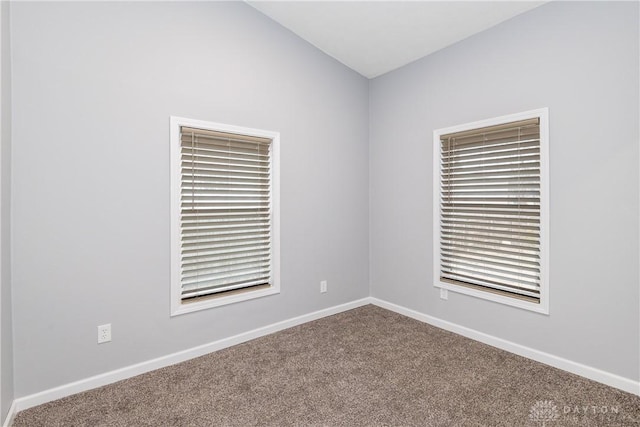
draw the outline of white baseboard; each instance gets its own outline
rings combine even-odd
[[[560,357],[518,344],[437,318],[386,301],[371,297],[370,303],[389,310],[437,327],[498,348],[569,372],[633,394],[640,395],[640,382]]]
[[[9,427],[11,426],[16,415],[18,411],[17,412],[16,405],[16,401],[14,400],[11,405],[9,409],[5,419],[2,425],[4,427]]]
[[[324,309],[289,319],[216,341],[112,371],[101,374],[13,400],[10,412],[13,416],[20,411],[74,394],[96,388],[151,371],[188,360],[219,350],[315,320],[355,308],[369,304],[369,297]],[[11,425],[8,415],[4,425]]]

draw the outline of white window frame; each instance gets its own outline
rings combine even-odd
[[[280,293],[280,217],[279,202],[280,198],[279,189],[279,148],[280,134],[276,132],[230,125],[200,120],[171,116],[170,122],[171,220],[171,316],[174,316],[262,297]],[[180,130],[182,126],[221,132],[259,137],[271,139],[271,204],[271,287],[253,290],[249,288],[237,293],[216,295],[199,301],[182,303],[181,296],[182,289],[181,280],[181,231],[180,208],[181,178],[181,161]]]
[[[433,266],[433,282],[435,287],[483,299],[548,315],[549,311],[549,132],[548,107],[528,111],[435,130],[433,134]],[[440,234],[441,212],[440,206],[441,194],[441,159],[440,136],[442,135],[523,120],[537,117],[540,121],[540,270],[540,298],[539,303],[531,302],[508,296],[440,281]]]

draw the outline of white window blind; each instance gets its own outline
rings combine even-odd
[[[479,289],[514,297],[536,303],[540,302],[541,280],[540,244],[541,240],[541,166],[540,120],[535,118],[440,135],[440,281]]]
[[[271,139],[181,126],[180,135],[181,176],[180,182],[180,285],[182,302],[190,302],[214,294],[247,288],[272,286],[272,212]]]

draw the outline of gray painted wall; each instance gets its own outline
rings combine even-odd
[[[587,3],[555,2],[543,6],[370,82],[370,275],[372,296],[530,347],[636,380],[639,376],[639,252],[638,243],[639,193],[638,158],[639,76],[638,3],[591,2]],[[448,301],[440,300],[432,282],[432,133],[435,129],[547,106],[550,110],[550,316],[546,316],[450,292]]]
[[[85,3],[17,3],[12,6],[13,81],[13,276],[15,371],[15,395],[19,397],[236,334],[288,318],[368,296],[368,82],[243,3],[99,3]],[[281,295],[170,318],[169,138],[169,115],[175,115],[281,132]],[[96,325],[112,322],[113,342],[98,346]],[[328,279],[329,293],[319,294],[319,280]]]
[[[0,343],[0,374],[1,380],[0,399],[0,420],[4,420],[14,398],[13,387],[13,352],[11,288],[11,232],[10,223],[11,201],[11,64],[10,41],[10,11],[9,2],[0,2],[1,12],[1,38],[0,54],[1,77],[1,127],[2,131],[0,149],[0,174],[0,225],[1,229],[0,266],[0,301],[2,305],[0,309],[1,316]]]

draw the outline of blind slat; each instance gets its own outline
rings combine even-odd
[[[463,230],[468,228],[471,229],[492,229],[508,231],[515,230],[520,230],[535,234],[539,234],[540,230],[539,226],[535,225],[527,225],[524,223],[520,223],[497,221],[483,221],[480,219],[452,220],[443,220],[442,225],[450,229],[459,228]]]
[[[187,139],[192,136],[200,138],[208,138],[218,140],[239,142],[246,143],[260,144],[268,146],[271,142],[271,140],[267,138],[223,132],[182,126],[181,129],[181,134],[183,139]]]
[[[224,292],[237,289],[247,288],[260,285],[268,285],[268,277],[261,277],[254,280],[246,280],[235,283],[222,284],[214,285],[209,287],[203,286],[199,288],[188,290],[183,290],[182,295],[182,300],[204,296],[216,293]]]
[[[253,220],[239,221],[197,221],[193,223],[187,223],[184,225],[182,234],[187,234],[191,232],[198,232],[219,229],[229,229],[251,227],[251,228],[258,227],[265,227],[270,225],[267,219],[260,221]]]
[[[449,273],[447,277],[443,277],[443,281],[451,281],[452,283],[477,285],[481,287],[498,290],[517,295],[528,296],[534,299],[539,299],[539,289],[534,287],[518,286],[511,286],[506,283],[494,282],[487,279],[479,279],[472,276],[461,274],[453,274]]]
[[[473,146],[466,148],[457,147],[456,156],[467,159],[468,158],[480,157],[490,153],[496,155],[503,153],[511,152],[515,150],[526,150],[526,152],[540,152],[539,142],[538,138],[533,140],[527,140],[514,142],[510,140],[506,142],[492,147],[482,146],[481,147]],[[445,160],[451,157],[446,151],[442,156],[442,159]]]
[[[518,263],[517,260],[510,260],[511,262],[507,259],[497,261],[488,257],[470,257],[463,254],[445,253],[443,257],[443,263],[448,263],[469,266],[476,268],[485,268],[491,271],[500,272],[507,274],[512,274],[515,278],[521,275],[524,277],[539,277],[539,266],[533,265],[527,265],[523,263]]]
[[[453,274],[460,273],[474,275],[478,278],[483,278],[504,283],[513,286],[535,288],[539,278],[526,276],[523,274],[513,274],[503,273],[496,269],[492,269],[482,266],[468,264],[458,261],[454,264],[450,264],[446,261],[443,261],[442,266],[445,276],[447,272]]]
[[[229,277],[234,274],[239,274],[247,271],[256,272],[267,271],[271,261],[267,258],[262,258],[262,259],[231,262],[223,263],[200,268],[183,269],[182,276],[186,284],[191,279],[198,281],[212,277],[219,277],[217,276]]]
[[[215,274],[192,279],[193,280],[183,278],[183,289],[187,290],[192,289],[201,289],[204,287],[209,287],[219,285],[224,285],[235,282],[236,283],[243,281],[252,281],[263,277],[268,278],[269,274],[269,270],[255,269],[250,270],[219,274],[215,275]]]
[[[470,130],[442,135],[440,139],[455,138],[460,138],[472,136],[480,134],[490,135],[494,135],[502,131],[512,131],[515,129],[535,129],[539,124],[539,118],[533,118],[520,121],[506,123],[482,128],[478,128]]]
[[[235,263],[236,262],[242,262],[249,260],[270,259],[270,253],[268,250],[258,251],[243,251],[235,253],[223,253],[218,255],[203,257],[183,263],[183,271],[187,271],[219,265],[225,262]]]
[[[476,253],[480,253],[487,252],[491,254],[501,254],[508,258],[513,257],[521,257],[538,263],[539,257],[539,252],[537,248],[517,247],[510,247],[506,250],[502,244],[494,245],[489,242],[484,242],[480,243],[471,241],[466,241],[451,239],[441,244],[441,251],[446,251],[449,249],[472,250]]]
[[[454,249],[448,248],[443,248],[442,251],[445,257],[449,256],[454,258],[458,256],[464,258],[479,260],[487,259],[515,266],[521,265],[539,269],[540,266],[539,259],[534,257],[527,257],[519,255],[508,255],[501,253],[479,250],[471,250],[471,248],[463,248],[465,249],[458,248]]]
[[[261,241],[237,242],[215,246],[211,245],[203,245],[199,246],[195,245],[191,247],[181,247],[181,252],[183,260],[183,266],[191,262],[196,262],[207,259],[207,257],[218,256],[224,254],[231,254],[241,252],[262,250],[266,250],[270,249],[269,240],[265,239]]]
[[[537,244],[528,244],[515,242],[511,241],[509,245],[505,245],[501,239],[492,240],[479,238],[474,239],[467,236],[463,238],[455,236],[449,236],[446,238],[442,238],[441,246],[443,247],[457,245],[457,246],[481,248],[491,248],[494,250],[501,251],[507,253],[512,252],[539,254]]]

